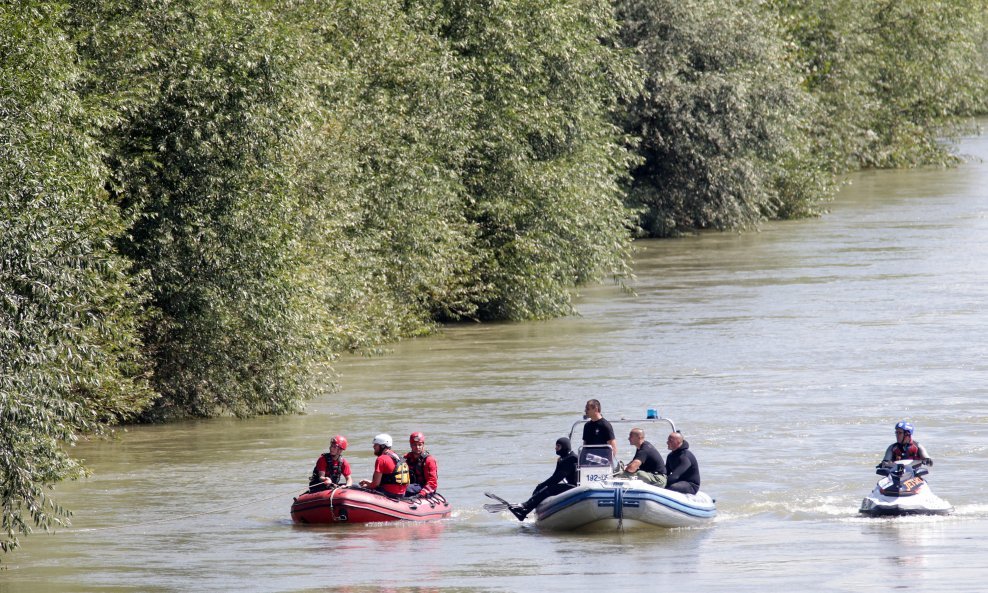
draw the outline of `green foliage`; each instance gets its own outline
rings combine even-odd
[[[298,161],[298,187],[308,208],[310,274],[316,279],[316,292],[329,316],[324,330],[339,348],[368,350],[383,342],[431,330],[433,316],[452,318],[474,314],[476,294],[482,292],[471,271],[477,258],[472,242],[474,231],[464,216],[465,193],[460,179],[467,153],[472,100],[460,68],[443,44],[413,27],[399,2],[353,0],[328,3],[298,2],[290,17],[301,31],[309,23],[304,52],[314,58],[309,77],[315,110],[307,116],[310,128],[306,156]]]
[[[475,101],[473,139],[463,180],[468,192],[467,217],[476,226],[480,281],[491,290],[477,305],[482,318],[519,319],[558,315],[570,311],[569,288],[607,271],[619,276],[627,272],[630,213],[623,206],[618,182],[631,161],[622,133],[608,119],[622,97],[630,95],[638,83],[630,56],[612,46],[617,27],[608,2],[523,0],[514,2],[449,0],[438,3],[437,30],[463,62]]]
[[[645,93],[629,107],[625,128],[641,138],[642,164],[631,173],[630,205],[645,208],[642,225],[650,236],[666,236],[705,228],[740,229],[751,227],[767,217],[786,218],[813,214],[833,193],[839,176],[854,168],[947,164],[954,160],[942,138],[956,117],[985,110],[985,1],[813,0],[648,2],[637,0],[617,1],[625,44],[637,49],[647,77]]]
[[[986,3],[955,0],[925,1],[914,0],[900,1],[881,0],[873,3],[868,14],[874,26],[876,60],[872,85],[881,101],[881,108],[872,116],[871,127],[877,135],[863,159],[865,166],[902,166],[950,161],[947,149],[938,138],[939,126],[957,114],[970,113],[983,98],[978,45],[984,34],[982,18],[986,8]]]
[[[314,332],[314,311],[298,275],[303,266],[297,199],[293,187],[292,156],[297,149],[295,88],[303,84],[292,31],[255,1],[192,1],[97,4],[77,13],[77,29],[91,34],[81,41],[87,60],[104,66],[88,84],[95,97],[120,114],[104,128],[105,144],[111,147],[111,183],[115,195],[133,222],[118,244],[147,283],[150,318],[142,333],[154,364],[153,386],[162,396],[147,418],[228,413],[244,415],[298,410],[305,396],[308,364],[325,351],[325,341]],[[123,98],[113,77],[122,73],[139,92]],[[144,43],[136,54],[118,50]]]
[[[628,109],[625,128],[642,139],[639,148],[644,161],[633,171],[629,194],[632,205],[645,208],[642,225],[650,236],[669,236],[704,228],[735,229],[752,227],[767,216],[788,216],[810,213],[832,188],[830,177],[815,163],[804,119],[815,107],[790,69],[772,19],[752,4],[714,0],[664,1],[621,0],[618,4],[624,42],[637,50],[642,68],[647,74],[644,92]]]
[[[947,0],[871,0],[860,2],[821,0],[775,0],[774,4],[792,47],[796,66],[809,90],[823,107],[822,116],[813,120],[822,155],[838,173],[856,167],[890,167],[951,163],[954,159],[940,137],[956,117],[985,110],[985,17],[988,6],[985,1]]]
[[[152,395],[140,377],[144,370],[136,339],[140,299],[128,281],[125,262],[113,252],[112,241],[125,227],[102,187],[104,172],[94,138],[92,118],[74,90],[79,76],[74,50],[57,26],[62,7],[45,1],[0,4],[0,193],[0,465],[0,505],[2,509],[1,550],[6,551],[17,545],[17,535],[30,533],[32,524],[48,530],[68,514],[45,492],[54,482],[80,475],[83,469],[64,450],[81,432],[98,432],[108,423],[131,417],[145,406]]]

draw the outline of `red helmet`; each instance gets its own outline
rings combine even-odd
[[[331,440],[330,446],[336,444],[342,450],[346,450],[348,445],[347,439],[341,435],[335,435]]]
[[[424,434],[420,432],[414,432],[410,435],[409,440],[410,444],[413,445],[417,443],[423,443],[424,445],[426,439]]]

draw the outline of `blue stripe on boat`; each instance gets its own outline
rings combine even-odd
[[[561,500],[555,502],[542,513],[540,518],[545,519],[562,510],[586,499],[595,499],[598,507],[607,507],[614,506],[614,518],[620,518],[623,514],[623,507],[639,507],[644,500],[653,501],[665,507],[693,517],[704,518],[710,518],[716,515],[716,510],[706,507],[697,506],[682,502],[657,492],[640,490],[627,490],[619,488],[600,490],[588,490],[569,496],[564,493]]]

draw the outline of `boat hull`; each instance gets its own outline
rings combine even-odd
[[[887,517],[917,515],[950,515],[953,511],[953,506],[933,493],[925,483],[922,488],[915,494],[910,496],[889,496],[883,493],[877,485],[870,495],[864,498],[858,513],[873,517]]]
[[[291,508],[292,521],[299,524],[337,524],[406,521],[432,521],[447,518],[452,512],[452,506],[438,493],[426,497],[404,498],[397,498],[362,488],[338,488],[314,493],[304,493],[295,498]]]
[[[546,529],[567,531],[572,530],[659,528],[676,528],[704,526],[712,522],[716,515],[715,502],[706,494],[687,495],[646,484],[638,480],[614,479],[580,486],[547,499],[536,509],[538,526]]]

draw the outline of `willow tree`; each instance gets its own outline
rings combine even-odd
[[[942,139],[959,116],[980,112],[986,108],[985,29],[988,4],[983,0],[971,1],[871,0],[860,2],[821,0],[774,0],[773,4],[789,41],[796,66],[806,87],[822,107],[822,115],[814,122],[823,155],[838,172],[860,167],[890,167],[949,163],[955,159]]]
[[[647,73],[644,91],[629,106],[624,120],[627,131],[639,137],[642,162],[633,170],[629,191],[630,205],[643,208],[642,227],[651,236],[670,236],[703,228],[734,229],[751,227],[767,217],[788,216],[810,213],[833,189],[833,177],[815,160],[810,124],[815,106],[790,66],[772,15],[753,3],[707,0],[669,1],[619,0],[617,4],[624,44],[637,50],[640,66]]]
[[[129,229],[118,242],[150,297],[143,337],[154,368],[153,385],[161,397],[147,417],[285,412],[299,409],[307,391],[308,363],[327,350],[312,317],[319,312],[312,304],[304,280],[300,225],[292,168],[299,143],[298,114],[306,109],[297,90],[304,85],[294,31],[266,3],[246,0],[206,1],[197,0],[122,2],[114,0],[93,0],[74,4],[80,50],[93,71],[86,88],[115,115],[102,124],[113,197],[128,215]]]
[[[606,274],[625,274],[632,216],[624,206],[619,183],[631,160],[622,131],[610,119],[621,98],[633,93],[639,81],[630,55],[616,48],[617,25],[607,1],[558,1],[521,0],[510,2],[449,0],[409,4],[435,7],[435,18],[420,24],[446,40],[463,65],[474,101],[473,134],[462,178],[470,199],[466,202],[467,217],[477,228],[478,279],[491,290],[477,304],[482,318],[515,319],[545,317],[570,312],[570,287]]]
[[[111,423],[132,416],[146,405],[151,394],[141,379],[144,368],[137,341],[139,296],[128,279],[126,262],[114,253],[113,240],[125,230],[122,218],[102,187],[105,176],[99,145],[94,139],[95,119],[78,95],[80,77],[79,60],[60,25],[62,7],[51,2],[24,2],[0,4],[0,167],[0,505],[3,514],[0,547],[4,552],[16,546],[18,534],[28,534],[34,525],[48,530],[68,514],[45,491],[58,481],[80,475],[84,470],[66,451],[82,433],[98,433]]]
[[[315,109],[307,114],[306,153],[298,162],[297,185],[306,206],[308,271],[327,317],[325,331],[339,349],[369,350],[386,341],[431,330],[434,319],[472,316],[484,287],[475,280],[475,228],[465,217],[466,197],[461,174],[469,154],[472,113],[471,96],[462,67],[441,40],[418,29],[400,1],[348,0],[328,3],[295,2],[285,15],[304,36],[304,53],[311,58],[308,73],[310,98]]]

